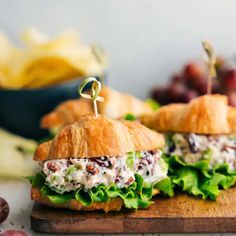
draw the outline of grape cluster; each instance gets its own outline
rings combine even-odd
[[[207,73],[203,66],[195,62],[193,62],[185,65],[182,71],[178,74],[173,75],[170,82],[167,86],[158,86],[154,88],[151,92],[151,97],[156,101],[162,105],[165,105],[171,103],[186,103],[198,96],[203,95],[207,93]],[[214,79],[212,85],[212,94],[216,93],[223,94],[227,95],[229,99],[229,104],[236,107],[236,69],[225,65],[224,59],[218,59],[216,64],[217,74],[217,78]]]

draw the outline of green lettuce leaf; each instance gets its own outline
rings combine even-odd
[[[163,194],[169,196],[169,197],[173,197],[174,195],[173,183],[172,183],[170,178],[168,178],[170,177],[166,178],[155,184],[155,187],[160,190]]]
[[[136,192],[129,188],[123,188],[119,193],[119,197],[121,197],[123,199],[125,207],[129,209],[138,209],[138,197]]]
[[[77,191],[76,191],[75,195],[75,199],[79,201],[83,206],[88,206],[92,204],[94,200],[93,201],[92,194],[91,195],[90,191],[85,191],[85,189],[81,188]]]
[[[168,157],[164,157],[164,160],[168,163],[170,172],[175,172],[175,170],[184,166],[185,167],[193,167],[195,169],[199,170],[204,176],[209,177],[210,177],[209,173],[208,172],[210,167],[209,160],[202,160],[197,162],[193,164],[188,164],[181,160],[182,159],[178,156],[174,155],[175,156]]]
[[[142,177],[136,173],[135,178],[135,182],[133,183],[129,186],[125,188],[120,189],[113,185],[108,188],[108,195],[114,197],[118,197],[118,196],[123,199],[125,207],[131,209],[145,208],[149,206],[149,205],[153,202],[149,201],[152,197],[152,190],[153,186],[151,185],[147,185],[147,183],[144,189],[145,184]]]
[[[177,178],[173,178],[173,183],[180,187],[184,191],[192,194],[195,196],[199,196],[199,195],[205,198],[204,194],[203,193],[199,187],[199,182],[197,170],[193,169],[195,168],[188,167],[184,167],[177,170],[176,173]]]
[[[152,203],[153,205],[153,202],[149,200],[145,199],[140,199],[139,197],[138,202],[138,204],[139,208],[143,208],[142,209],[149,207]]]
[[[172,147],[170,146],[174,145],[173,137],[173,133],[167,133],[165,136],[166,146],[168,147]]]
[[[165,156],[164,159],[168,163],[169,167],[168,171],[168,175],[173,185],[173,188],[178,188],[185,192],[195,196],[199,196],[204,199],[208,199],[215,200],[220,193],[222,189],[227,189],[234,185],[236,181],[236,171],[230,170],[228,164],[220,164],[216,166],[211,170],[209,161],[211,153],[207,151],[206,158],[193,164],[188,164],[182,161],[180,157],[176,156]],[[160,190],[161,186],[156,185]],[[162,183],[158,183],[159,185]]]
[[[34,177],[30,177],[29,179],[33,186],[38,187],[43,195],[49,198],[49,200],[55,204],[60,204],[65,203],[72,199],[76,199],[78,201],[84,206],[88,206],[95,202],[106,202],[113,198],[120,197],[124,202],[125,207],[131,209],[145,208],[152,204],[150,200],[153,196],[153,184],[149,184],[144,182],[143,177],[137,174],[135,176],[135,181],[130,186],[122,188],[118,188],[115,184],[108,186],[102,184],[89,190],[81,188],[76,191],[59,193],[55,192],[45,181],[45,176],[41,173],[37,173]],[[164,190],[164,183],[162,183],[162,187]]]
[[[42,195],[48,197],[51,202],[55,204],[62,204],[67,202],[72,199],[74,199],[74,194],[72,193],[67,193],[59,194],[51,190],[48,186],[44,185],[41,189],[41,193],[44,194]]]
[[[109,199],[108,195],[106,191],[106,187],[107,188],[104,184],[103,184],[99,185],[99,186],[95,188],[95,187],[91,189],[90,194],[94,202],[107,202]]]
[[[113,185],[107,187],[106,192],[109,198],[114,198],[119,196],[119,190],[116,185],[113,184]]]
[[[36,172],[35,176],[31,176],[26,178],[30,181],[30,182],[33,187],[38,187],[40,188],[44,186],[45,180],[45,175],[44,177],[43,173],[39,173],[41,172],[37,173]]]

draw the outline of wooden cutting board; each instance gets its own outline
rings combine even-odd
[[[202,200],[182,194],[170,199],[155,198],[155,203],[147,209],[135,211],[124,210],[121,212],[114,212],[106,214],[102,212],[76,212],[50,208],[40,205],[34,205],[31,217],[31,225],[33,230],[46,233],[187,233],[191,232],[204,233],[213,233],[236,232],[236,188],[234,188],[223,192],[218,198],[216,202]]]

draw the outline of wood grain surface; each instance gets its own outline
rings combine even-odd
[[[68,211],[59,209],[55,209],[36,204],[34,205],[31,217],[31,225],[32,229],[39,232],[52,233],[187,233],[191,232],[212,233],[236,232],[236,188],[221,192],[216,202],[203,200],[182,194],[176,195],[174,198],[168,199],[157,197],[154,200],[154,204],[147,209],[134,211],[126,210],[119,212],[112,212],[106,214],[102,212],[82,212]]]

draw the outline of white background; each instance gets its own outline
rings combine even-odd
[[[179,70],[186,61],[193,59],[202,59],[201,40],[206,39],[211,41],[219,53],[231,58],[236,52],[236,1],[231,0],[120,0],[0,0],[0,29],[4,30],[15,39],[19,38],[19,33],[28,26],[35,26],[52,35],[59,33],[67,28],[74,28],[80,31],[82,40],[89,43],[98,42],[106,49],[110,57],[110,63],[108,71],[109,84],[114,88],[130,92],[140,97],[145,97],[153,85],[166,83],[172,73]]]

